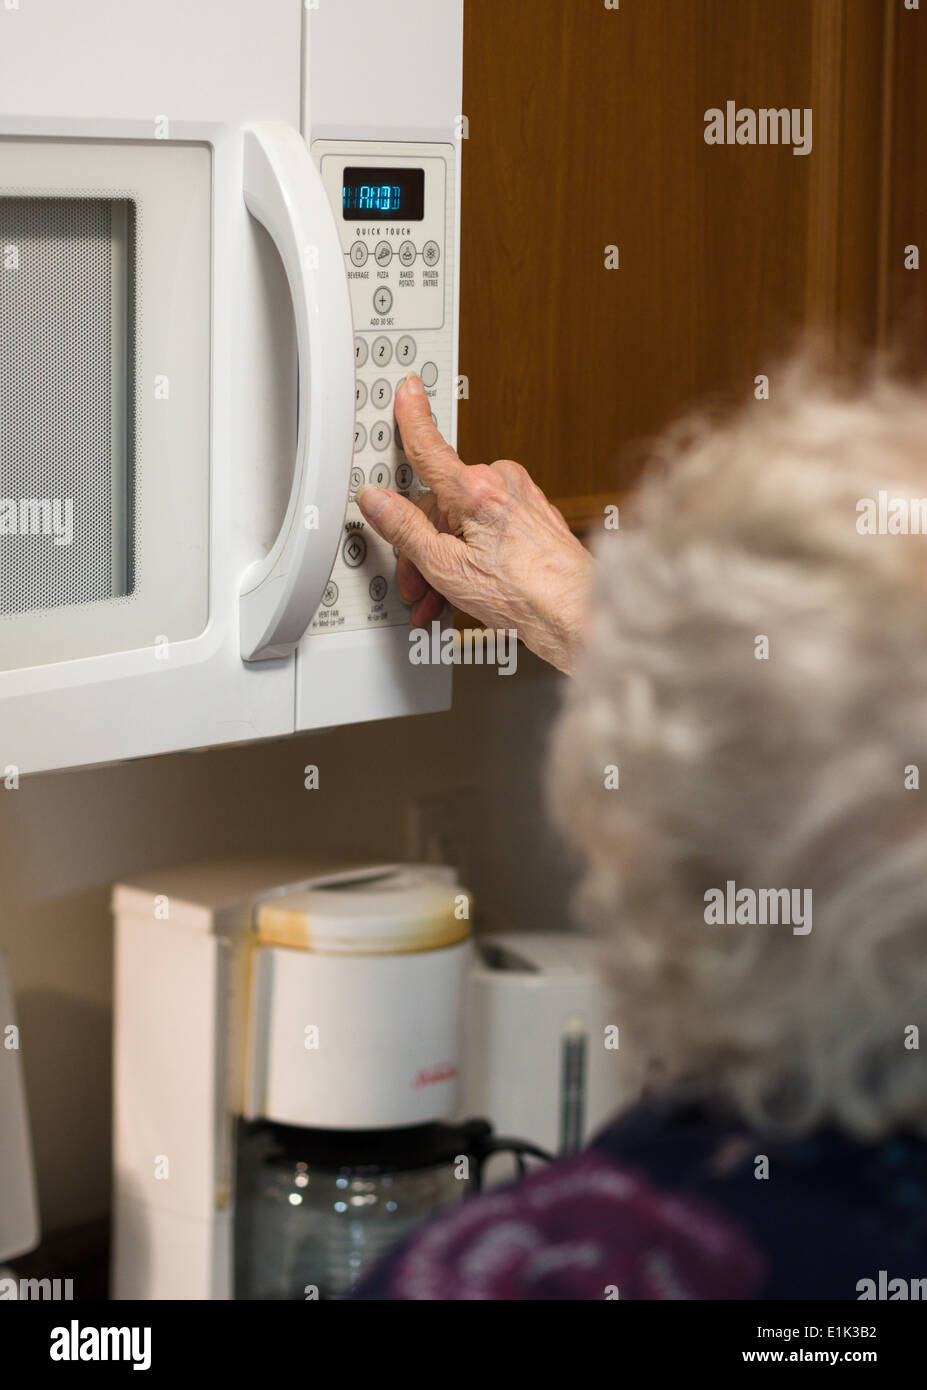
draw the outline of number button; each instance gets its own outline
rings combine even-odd
[[[381,451],[385,450],[389,445],[391,440],[391,430],[389,425],[385,421],[380,421],[372,429],[370,438],[374,449]]]
[[[408,491],[411,487],[414,476],[412,468],[407,462],[402,462],[397,466],[396,473],[396,486],[401,491]]]
[[[373,360],[376,365],[382,367],[388,364],[391,360],[393,351],[392,344],[389,338],[382,336],[376,339],[373,344],[372,353]]]
[[[427,267],[432,267],[437,264],[440,258],[440,248],[435,241],[429,240],[423,248],[423,259]]]
[[[368,346],[366,340],[360,337],[356,337],[354,342],[355,354],[355,364],[357,368],[363,367],[367,361],[368,353]]]
[[[398,362],[404,366],[410,366],[415,358],[417,349],[415,341],[411,336],[405,335],[399,339],[396,348],[396,357]]]
[[[414,263],[417,254],[414,242],[407,240],[401,244],[399,251],[399,256],[400,262],[403,267],[409,267]]]
[[[385,379],[381,379],[376,381],[371,389],[371,402],[378,409],[382,409],[391,401],[392,391],[390,383]]]
[[[383,285],[375,291],[373,299],[374,307],[377,313],[382,316],[387,314],[391,308],[393,303],[393,299],[392,292]]]
[[[367,440],[367,429],[361,424],[357,423],[355,426],[354,437],[354,453],[360,452],[366,446]]]
[[[368,393],[366,384],[362,381],[357,381],[355,387],[355,406],[356,410],[360,410],[366,404]]]
[[[376,263],[380,266],[385,266],[390,264],[393,254],[393,250],[390,244],[385,241],[381,241],[376,247],[374,252]]]
[[[371,470],[370,479],[372,485],[381,488],[386,488],[390,487],[391,477],[390,469],[384,463],[376,466]]]
[[[360,268],[365,264],[368,257],[368,252],[366,244],[361,241],[357,241],[351,246],[350,257],[354,266]]]

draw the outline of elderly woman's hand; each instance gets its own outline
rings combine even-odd
[[[467,467],[436,429],[421,379],[413,375],[399,386],[395,409],[405,455],[423,484],[429,488],[417,505],[395,493],[368,485],[357,492],[357,502],[364,517],[381,536],[399,549],[398,585],[416,626],[424,626],[440,616],[447,601],[491,628],[513,628],[530,649],[561,670],[570,672],[583,633],[592,558],[520,464],[507,460]]]

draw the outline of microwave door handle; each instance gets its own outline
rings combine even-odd
[[[344,256],[333,214],[321,177],[299,131],[284,123],[262,123],[244,129],[243,190],[247,210],[267,229],[281,257],[292,296],[299,358],[299,422],[293,482],[282,527],[267,555],[247,569],[240,588],[241,656],[247,662],[290,656],[314,616],[332,569],[346,514],[353,454],[355,414],[355,376],[352,314]]]

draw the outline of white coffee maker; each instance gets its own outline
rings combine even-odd
[[[236,1296],[235,1274],[250,1263],[240,1244],[248,1223],[238,1201],[243,1158],[267,1166],[267,1179],[245,1180],[250,1202],[262,1200],[278,1178],[282,1207],[305,1203],[331,1169],[332,1152],[368,1171],[403,1172],[403,1152],[416,1173],[440,1167],[468,1140],[447,1127],[456,1110],[464,990],[470,951],[470,899],[451,871],[431,866],[325,866],[265,862],[196,866],[117,886],[112,900],[116,921],[115,1007],[113,1296],[117,1298],[224,1298]],[[383,1200],[383,1228],[366,1227],[357,1237],[371,1254],[431,1210],[424,1190],[413,1183],[402,1211]],[[459,1186],[434,1191],[433,1205],[463,1193]],[[387,1160],[377,1158],[379,1140],[386,1142]],[[296,1296],[258,1291],[250,1296]]]
[[[589,940],[569,932],[491,932],[471,942],[471,899],[450,869],[433,866],[264,861],[190,865],[116,886],[113,1296],[117,1298],[266,1298],[342,1296],[354,1275],[414,1223],[454,1200],[485,1179],[490,1184],[516,1175],[529,1154],[567,1152],[587,1140],[624,1099],[618,1056],[604,1041],[614,1030],[615,1008]]]

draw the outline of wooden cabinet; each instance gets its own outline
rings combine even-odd
[[[706,393],[749,397],[759,374],[771,375],[805,328],[816,328],[822,351],[837,364],[848,359],[853,344],[884,345],[904,326],[909,360],[924,360],[924,272],[904,269],[904,246],[927,247],[924,141],[927,137],[927,4],[910,11],[903,0],[622,0],[616,10],[594,0],[466,0],[465,31],[461,365],[469,394],[460,406],[460,451],[467,462],[517,458],[579,528],[602,517],[602,508],[632,484],[646,456],[646,438]],[[796,154],[794,144],[706,144],[706,112],[730,101],[739,109],[811,111],[811,152]],[[617,247],[618,269],[606,269],[607,247]]]

